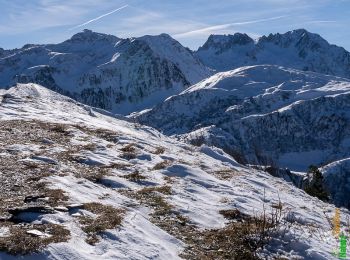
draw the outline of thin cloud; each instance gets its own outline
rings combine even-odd
[[[175,37],[179,38],[183,38],[189,36],[205,34],[206,33],[229,28],[233,26],[242,25],[252,24],[264,22],[281,19],[286,17],[288,16],[276,16],[278,17],[273,17],[269,18],[256,20],[241,22],[230,23],[218,25],[211,26],[199,29],[186,32],[173,35]]]
[[[99,20],[114,13],[126,8],[127,7],[129,6],[127,5],[125,5],[112,11],[108,13],[104,14],[100,16],[90,20],[84,23],[73,27],[68,30],[72,30],[82,27],[91,23]]]
[[[338,21],[332,20],[317,20],[313,21],[308,21],[304,23],[311,24],[316,24],[331,23],[335,23]]]

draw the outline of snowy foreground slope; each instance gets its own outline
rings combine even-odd
[[[68,40],[58,44],[34,45],[26,45],[20,49],[4,51],[0,50],[0,88],[9,87],[17,83],[36,83],[71,97],[83,103],[118,113],[124,114],[151,107],[173,94],[177,94],[191,85],[209,76],[211,72],[187,49],[168,35],[164,34],[156,36],[146,36],[135,38],[121,39],[115,36],[92,32],[87,29]]]
[[[347,79],[291,69],[270,65],[255,65],[217,74],[189,88],[180,94],[169,98],[163,103],[150,110],[139,114],[138,118],[141,122],[162,130],[165,134],[174,135],[193,143],[201,142],[219,147],[231,154],[241,161],[256,164],[274,164],[294,170],[305,171],[309,165],[324,165],[350,156],[350,81]]]
[[[239,33],[232,35],[211,35],[208,39],[206,43],[195,52],[196,56],[206,65],[218,71],[225,71],[244,66],[264,64],[278,65],[291,68],[350,78],[350,53],[343,48],[335,45],[330,44],[318,34],[311,33],[304,29],[299,29],[280,34],[280,33],[263,36],[256,40],[254,40],[245,34]]]
[[[0,222],[0,248],[11,238],[12,225],[19,223],[19,227],[26,230],[25,235],[32,234],[38,240],[50,238],[50,229],[41,229],[44,225],[58,226],[69,231],[70,237],[67,242],[51,243],[38,254],[25,256],[20,259],[176,259],[182,257],[190,259],[202,259],[207,254],[213,254],[210,248],[200,248],[207,240],[188,245],[192,239],[196,239],[213,230],[212,236],[224,229],[230,222],[220,214],[219,210],[235,210],[236,214],[253,216],[277,205],[289,214],[283,216],[289,224],[281,237],[277,231],[270,243],[257,253],[261,256],[283,256],[290,259],[335,259],[330,253],[338,246],[329,223],[334,214],[334,206],[321,202],[282,180],[256,170],[240,165],[220,149],[203,146],[199,148],[185,144],[163,135],[151,128],[130,123],[125,120],[111,117],[105,112],[101,113],[92,108],[33,84],[20,84],[0,93],[0,176],[10,174],[2,186],[0,211],[1,219],[5,219],[9,212],[16,216],[16,222]],[[83,228],[84,224],[89,223],[101,212],[91,213],[91,202],[112,206],[122,212],[121,224],[117,227],[108,229],[98,235],[91,245],[85,241],[92,231]],[[48,197],[35,197],[37,191],[29,189],[40,183],[48,186],[44,190]],[[27,179],[30,172],[42,178],[34,182]],[[6,260],[19,259],[2,252],[0,258]],[[142,177],[136,180],[129,176],[137,170]],[[15,199],[10,197],[12,184],[17,190]],[[223,245],[217,245],[216,253],[224,254]],[[342,225],[348,215],[347,210],[342,210]],[[65,200],[60,196],[53,197],[61,189],[66,196]],[[17,206],[17,211],[8,209]],[[46,207],[39,212],[40,205]]]

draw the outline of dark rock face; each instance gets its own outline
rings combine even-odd
[[[200,47],[198,51],[205,50],[209,50],[207,49],[214,48],[220,50],[220,52],[224,52],[226,50],[230,49],[232,46],[237,45],[241,45],[254,44],[254,40],[251,38],[246,34],[238,33],[233,34],[235,35],[210,35],[210,36],[205,44],[201,47]]]

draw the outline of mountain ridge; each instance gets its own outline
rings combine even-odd
[[[115,36],[97,33],[87,30],[74,35],[68,40],[58,44],[36,45],[28,45],[0,59],[0,71],[2,75],[0,82],[0,87],[9,87],[16,83],[38,83],[87,104],[122,114],[126,114],[152,106],[160,102],[169,96],[180,92],[185,88],[211,75],[211,71],[199,62],[191,52],[169,36],[162,34],[158,36],[145,36],[137,38],[121,39]]]
[[[350,80],[311,72],[307,72],[271,65],[255,65],[217,74],[189,88],[178,95],[172,97],[156,107],[137,116],[141,123],[145,123],[158,129],[169,135],[176,135],[181,139],[191,143],[196,143],[200,138],[202,143],[219,147],[230,153],[237,159],[243,157],[246,163],[255,164],[275,164],[281,167],[287,167],[293,170],[307,170],[308,166],[312,164],[318,165],[333,160],[338,160],[349,155],[346,151],[350,150],[346,141],[350,136],[350,115],[347,111],[349,107],[350,89]],[[288,156],[295,156],[304,152],[309,155],[303,158],[288,160]]]
[[[243,66],[267,64],[278,65],[297,69],[350,78],[350,53],[343,48],[329,43],[318,34],[311,33],[304,29],[298,29],[282,34],[278,33],[260,37],[255,41],[246,34],[238,33],[231,35],[211,35],[203,46],[198,49],[195,53],[200,60],[206,65],[218,71],[231,70]]]

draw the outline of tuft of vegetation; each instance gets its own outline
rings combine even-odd
[[[94,203],[87,203],[83,205],[83,209],[91,212],[98,216],[95,218],[84,216],[79,217],[79,221],[82,226],[83,231],[87,234],[86,242],[92,245],[96,244],[99,240],[98,235],[105,231],[109,229],[113,229],[118,226],[120,226],[123,219],[124,210],[115,208],[111,206],[93,202]]]
[[[100,168],[105,169],[112,169],[125,170],[131,165],[119,163],[113,163],[109,165],[104,165],[100,166]]]
[[[322,173],[319,170],[316,166],[311,165],[308,172],[306,184],[304,188],[305,192],[312,196],[316,197],[325,202],[329,201],[329,195],[324,186],[324,182]]]
[[[249,219],[249,216],[240,212],[238,209],[230,209],[226,210],[221,210],[218,212],[226,218],[226,219],[231,220],[238,220],[240,221]]]
[[[224,180],[228,180],[236,176],[239,176],[241,173],[232,169],[220,169],[216,171],[215,170],[214,175],[218,178]]]
[[[145,194],[150,193],[157,192],[161,193],[165,195],[171,195],[172,193],[172,191],[171,186],[167,186],[166,185],[162,186],[158,186],[150,187],[146,187],[136,192],[140,194]]]
[[[85,176],[84,174],[83,177],[90,181],[94,182],[95,183],[102,183],[102,182],[106,175],[107,177],[109,174],[109,173],[107,169],[99,167],[92,167],[95,169],[90,169],[90,170],[85,172]]]
[[[129,144],[120,149],[123,153],[121,157],[127,160],[135,159],[137,155],[137,151],[135,146],[136,145],[132,143],[130,144]]]
[[[94,151],[97,149],[97,145],[93,143],[89,143],[82,146],[84,147],[81,147],[85,150]]]
[[[155,186],[153,187],[146,187],[141,189],[137,191],[126,191],[125,190],[124,195],[132,198],[137,200],[142,204],[144,204],[153,209],[154,209],[154,213],[152,213],[152,216],[158,219],[161,216],[165,216],[169,214],[171,214],[172,210],[173,207],[166,201],[162,195],[171,195],[172,191],[170,186]]]
[[[270,242],[275,233],[279,231],[282,220],[282,208],[278,209],[272,209],[270,215],[264,210],[260,215],[250,216],[242,213],[237,209],[221,210],[220,213],[230,221],[224,228],[218,229],[213,229],[201,231],[197,230],[196,231],[188,242],[188,246],[182,254],[181,256],[187,259],[244,259],[253,260],[260,259],[257,252]]]
[[[55,132],[63,134],[67,134],[68,127],[64,124],[54,124],[51,128],[50,130]]]
[[[128,152],[133,153],[131,152],[136,152],[136,148],[134,143],[131,143],[127,145],[120,149],[122,152]]]
[[[156,164],[152,169],[153,170],[159,170],[164,169],[169,166],[171,165],[171,161],[167,160],[165,160],[161,162]]]
[[[152,153],[157,154],[163,154],[165,152],[165,148],[163,147],[159,147],[161,146],[157,147],[155,151]]]
[[[62,189],[50,189],[46,187],[45,186],[42,190],[44,196],[48,198],[48,201],[47,201],[50,206],[55,207],[60,205],[63,204],[68,201],[69,197],[66,194]]]
[[[12,255],[25,255],[39,252],[45,248],[48,244],[55,243],[65,242],[69,240],[70,236],[70,231],[61,226],[53,224],[31,225],[30,224],[19,226],[14,226],[8,223],[9,235],[4,237],[0,237],[0,251],[8,253]],[[27,232],[30,230],[37,230],[43,233],[45,236],[37,236]],[[5,224],[1,225],[4,226]]]
[[[139,171],[137,169],[136,171],[130,174],[129,174],[122,176],[124,178],[130,180],[128,181],[136,182],[140,182],[148,178],[144,177],[146,176],[141,175]]]
[[[206,143],[205,131],[203,130],[198,130],[197,132],[193,133],[190,134],[189,142],[191,145],[199,147]]]

